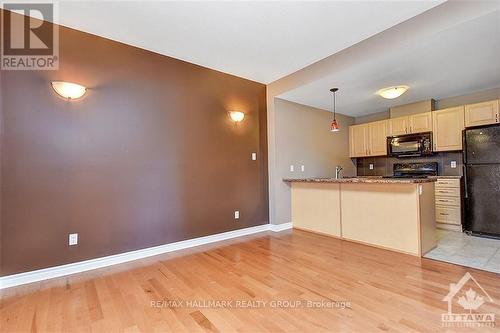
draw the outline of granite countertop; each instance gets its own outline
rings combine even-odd
[[[444,179],[460,179],[463,177],[461,176],[429,176],[429,178]]]
[[[437,177],[427,178],[408,179],[404,178],[383,178],[380,176],[375,176],[373,177],[348,177],[339,179],[331,178],[312,178],[290,179],[283,179],[284,182],[299,182],[322,183],[366,183],[389,184],[407,184],[424,183],[437,182]]]

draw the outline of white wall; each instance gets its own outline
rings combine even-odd
[[[337,114],[337,119],[341,127],[341,131],[336,133],[329,132],[330,124],[333,116],[331,112],[283,100],[276,98],[274,103],[275,111],[275,145],[276,157],[274,190],[275,198],[275,219],[274,223],[278,224],[291,222],[290,185],[281,180],[285,178],[333,177],[335,173],[335,166],[340,165],[344,168],[343,175],[352,176],[356,174],[355,165],[349,157],[348,136],[348,126],[354,123],[353,118]],[[294,165],[295,171],[290,173],[290,165]],[[305,165],[305,171],[301,172],[300,165]]]

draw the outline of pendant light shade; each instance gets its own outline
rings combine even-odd
[[[336,132],[340,131],[340,127],[336,119],[336,93],[338,90],[338,88],[333,88],[329,90],[333,93],[333,115],[334,113],[333,119],[330,126],[330,131],[332,132]]]
[[[338,132],[340,129],[338,124],[336,120],[335,119],[331,122],[330,131],[333,132]]]

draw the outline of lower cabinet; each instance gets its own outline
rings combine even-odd
[[[435,204],[436,224],[437,228],[458,231],[462,231],[462,215],[461,196],[460,179],[438,179],[435,185]]]
[[[294,228],[302,229],[332,236],[341,237],[340,196],[340,183],[327,184],[323,183],[293,183],[293,188],[291,200],[292,212],[292,219]]]

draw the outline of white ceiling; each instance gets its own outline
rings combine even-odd
[[[400,41],[398,45],[381,54],[374,55],[367,53],[363,59],[355,64],[329,74],[317,80],[282,94],[280,98],[327,110],[332,110],[332,98],[329,89],[334,86],[340,88],[337,97],[337,112],[352,116],[359,116],[387,110],[391,106],[401,105],[431,98],[439,99],[453,96],[457,96],[491,88],[500,87],[500,9],[497,9],[438,31],[424,34],[418,37],[408,36],[410,41]],[[398,98],[389,101],[375,94],[379,89],[400,84],[409,85],[410,91]]]
[[[214,69],[264,83],[272,82],[421,13],[443,2],[445,0],[421,1],[251,1],[216,2],[202,1],[64,1],[60,3],[58,23],[73,28],[115,40]]]

